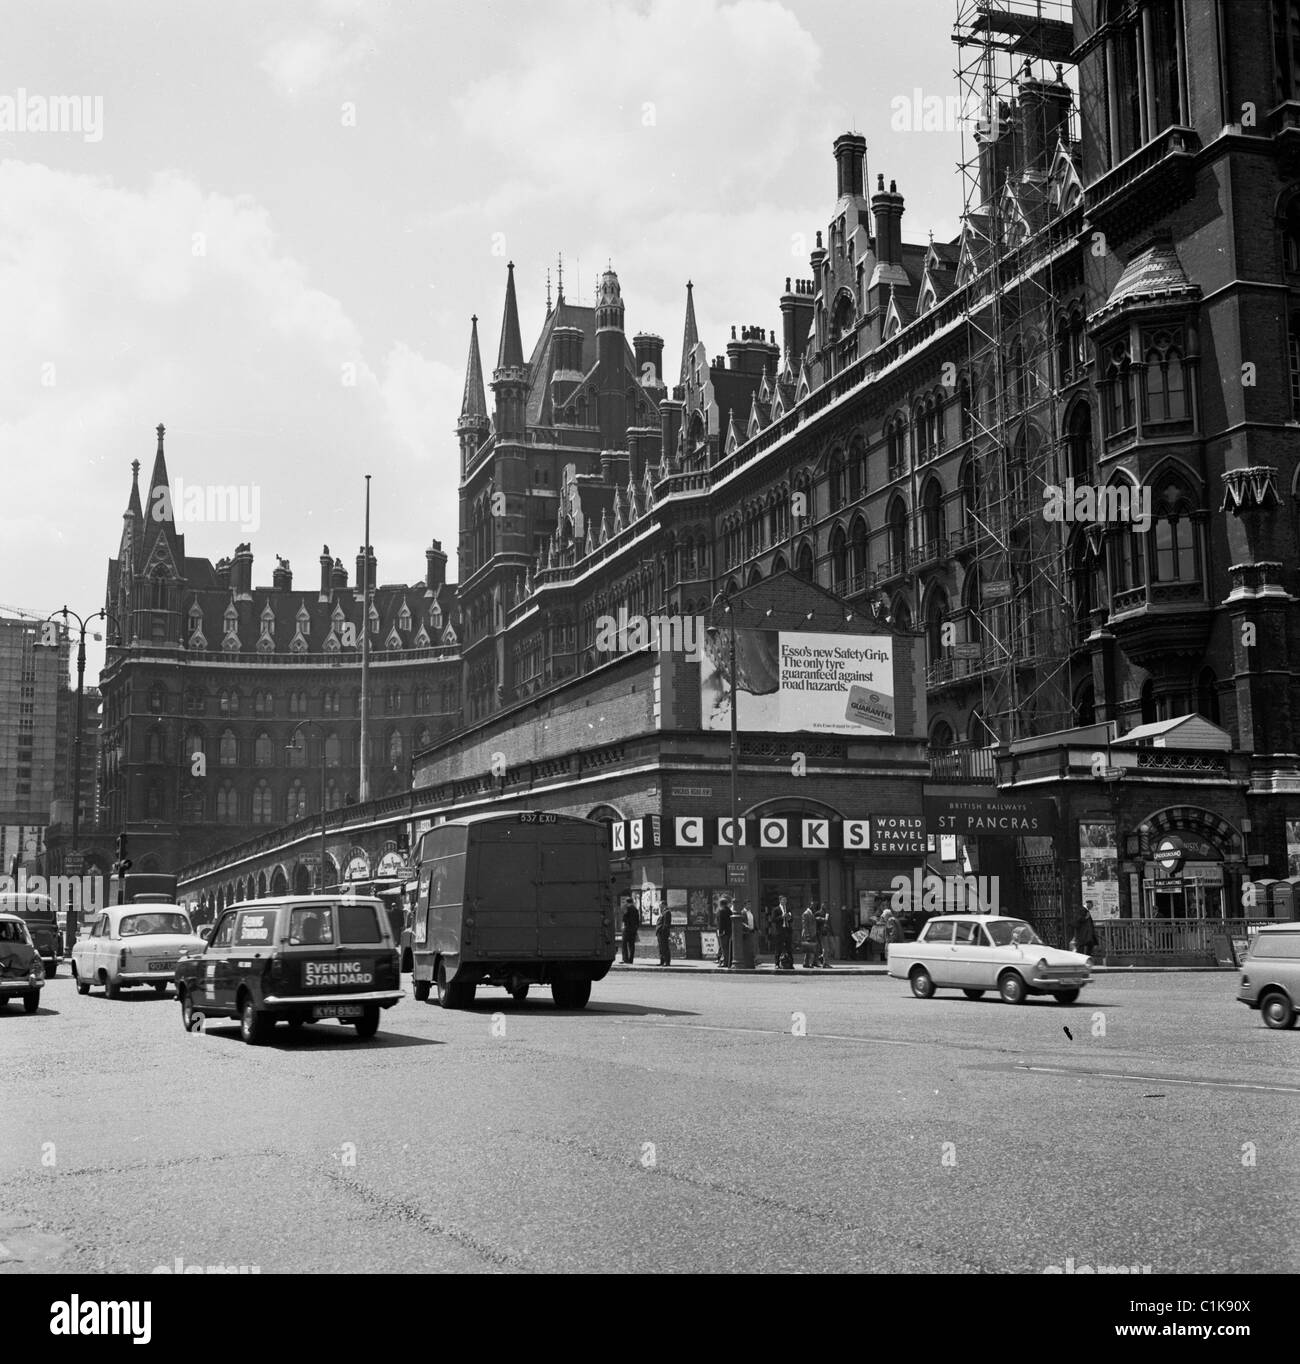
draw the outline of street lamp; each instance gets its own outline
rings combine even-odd
[[[53,613],[51,618],[62,616],[64,629],[70,628],[69,621],[76,620],[79,630],[77,665],[77,683],[74,738],[74,769],[72,787],[72,822],[71,843],[73,854],[79,853],[80,810],[81,798],[81,766],[84,678],[86,659],[85,641],[88,626],[97,619],[102,618],[117,627],[116,619],[103,608],[84,619],[65,605],[60,611]],[[69,915],[69,951],[77,936],[79,926],[77,916]],[[100,635],[92,633],[92,638],[99,639]]]
[[[738,680],[736,674],[736,645],[735,618],[729,594],[721,591],[714,598],[711,605],[714,610],[721,604],[724,612],[732,617],[728,628],[729,644],[729,674],[730,766],[730,813],[733,824],[733,837],[735,832],[734,823],[738,815],[738,750],[737,727],[737,700]],[[710,626],[706,632],[716,636],[719,626]]]
[[[320,790],[320,839],[318,885],[318,893],[325,894],[326,837],[326,731],[317,721],[307,720],[296,724],[290,734],[291,741],[304,726],[313,726],[319,730],[321,735]],[[287,751],[300,752],[298,744],[291,742],[285,745]]]

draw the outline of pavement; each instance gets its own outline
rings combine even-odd
[[[616,958],[612,969],[617,972],[647,972],[661,974],[675,973],[750,976],[811,977],[888,976],[886,963],[836,962],[825,968],[804,969],[798,962],[793,970],[778,970],[773,962],[760,962],[753,968],[732,967],[724,970],[713,960],[675,959],[666,967],[650,959],[636,961],[629,965]],[[1115,974],[1123,976],[1145,974],[1167,975],[1204,973],[1234,975],[1240,968],[1209,966],[1109,966],[1093,964],[1093,975]]]

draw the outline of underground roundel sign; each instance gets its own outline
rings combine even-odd
[[[1184,856],[1184,850],[1180,840],[1174,836],[1168,836],[1161,839],[1154,849],[1154,857],[1163,874],[1167,876],[1175,873],[1181,864]]]

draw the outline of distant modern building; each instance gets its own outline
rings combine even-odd
[[[98,687],[85,686],[83,690],[82,721],[82,737],[79,773],[76,739],[76,689],[69,684],[59,691],[56,737],[54,797],[50,813],[50,826],[67,826],[67,837],[71,835],[73,791],[75,787],[80,805],[78,833],[94,834],[98,830],[100,771],[100,738],[102,726],[102,698]]]

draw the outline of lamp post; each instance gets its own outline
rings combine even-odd
[[[300,730],[306,726],[312,726],[320,730],[321,742],[320,783],[320,845],[319,852],[318,893],[325,894],[326,840],[326,744],[327,736],[323,727],[317,721],[307,720],[296,724],[290,734],[291,740],[295,738]],[[286,745],[286,750],[296,752],[300,750],[298,744],[291,742]]]
[[[70,611],[66,605],[59,611],[54,613],[49,623],[53,623],[53,617],[62,617],[64,629],[70,628],[69,620],[76,620],[78,627],[77,681],[74,729],[74,768],[72,786],[72,824],[71,841],[73,854],[79,851],[81,789],[81,768],[84,680],[86,657],[85,643],[88,626],[98,618],[117,623],[104,608],[83,619],[78,613]],[[76,940],[79,926],[78,917],[70,913],[68,925],[69,951]],[[99,640],[101,635],[92,633],[92,638]]]
[[[738,815],[738,748],[737,725],[737,697],[735,617],[728,593],[720,592],[713,599],[712,606],[715,610],[721,604],[724,611],[732,618],[728,627],[729,647],[729,666],[728,670],[730,737],[730,814],[733,824]],[[718,626],[711,626],[708,633],[716,634]]]

